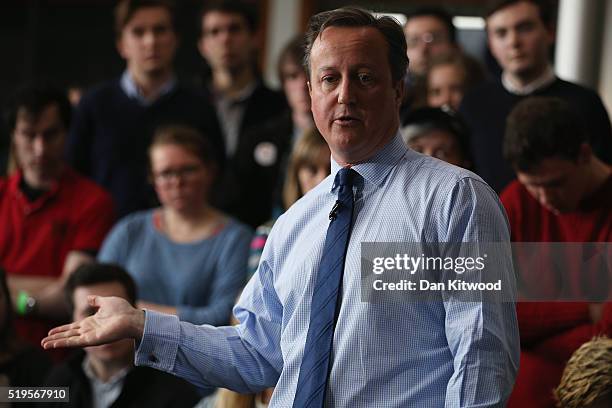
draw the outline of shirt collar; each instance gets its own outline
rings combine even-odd
[[[82,363],[82,367],[85,374],[89,380],[100,384],[104,384],[108,386],[113,386],[122,381],[123,381],[126,376],[130,370],[131,366],[126,367],[120,370],[111,377],[108,381],[104,382],[97,377],[94,371],[90,361],[89,356],[86,356]]]
[[[382,185],[391,170],[400,159],[407,153],[408,149],[404,143],[399,130],[394,137],[386,145],[367,160],[351,167],[354,170],[366,181],[377,186]],[[334,191],[336,187],[334,181],[337,173],[342,167],[332,157],[331,162],[331,185],[330,190]]]
[[[70,172],[65,166],[61,175],[52,185],[50,189],[45,192],[40,196],[31,202],[30,202],[20,188],[20,183],[23,178],[23,174],[21,170],[17,170],[15,174],[10,177],[8,184],[10,193],[25,213],[29,214],[45,206],[47,202],[53,199],[59,192],[61,187],[66,184],[65,180],[70,176]]]
[[[531,94],[537,90],[545,87],[555,81],[556,77],[553,69],[551,65],[548,65],[542,75],[534,80],[528,84],[523,86],[517,84],[510,79],[508,74],[504,71],[501,79],[503,87],[509,92],[516,95],[527,95]]]
[[[176,77],[172,75],[169,80],[160,87],[159,91],[154,100],[147,99],[143,96],[134,80],[127,70],[125,70],[122,75],[120,81],[121,88],[129,98],[135,99],[143,105],[147,106],[150,105],[163,96],[173,91],[177,85]]]
[[[237,93],[230,98],[221,93],[214,93],[214,99],[221,103],[225,103],[229,105],[238,104],[246,102],[252,95],[259,84],[259,81],[256,80],[250,83]]]

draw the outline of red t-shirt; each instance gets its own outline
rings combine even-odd
[[[520,302],[516,304],[521,338],[521,358],[518,376],[508,407],[555,407],[552,391],[559,383],[566,362],[574,351],[582,344],[598,334],[605,333],[612,336],[612,308],[610,304],[605,305],[603,316],[597,324],[592,325],[587,302]],[[578,210],[557,215],[540,205],[518,181],[513,182],[501,193],[501,200],[507,212],[511,229],[512,242],[612,242],[612,175],[596,192],[582,201]]]
[[[0,179],[0,263],[9,275],[57,277],[61,275],[67,254],[72,250],[97,251],[114,221],[114,212],[111,196],[100,187],[66,167],[59,181],[50,189],[31,203],[20,189],[21,172],[17,172],[7,179]],[[30,321],[24,326],[24,319],[17,319],[17,332],[37,345],[50,327],[49,323],[43,324],[39,321]]]

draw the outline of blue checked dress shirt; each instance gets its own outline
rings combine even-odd
[[[360,242],[509,242],[509,227],[498,197],[477,175],[407,149],[398,133],[388,144],[367,161],[351,167],[361,176],[354,187],[355,200],[353,228],[349,242],[342,286],[342,297],[333,344],[331,365],[325,401],[327,407],[503,407],[511,391],[519,363],[519,338],[514,304],[497,302],[464,302],[449,300],[434,302],[362,302]],[[340,168],[332,159],[331,175],[297,202],[276,222],[264,249],[258,270],[246,287],[233,313],[241,323],[233,327],[198,326],[179,321],[177,317],[147,311],[143,338],[137,348],[135,362],[175,374],[201,387],[222,386],[241,392],[253,392],[276,385],[270,407],[289,407],[293,404],[310,318],[310,305],[329,221],[328,216],[337,196],[333,181]]]

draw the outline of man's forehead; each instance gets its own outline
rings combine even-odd
[[[528,1],[522,1],[517,3],[511,4],[496,11],[487,17],[486,21],[487,25],[494,24],[501,24],[510,23],[518,20],[533,19],[539,19],[539,13],[538,6]]]
[[[43,118],[47,120],[56,121],[62,120],[60,118],[59,108],[56,103],[51,103],[46,105],[41,109],[35,112],[25,107],[19,107],[17,111],[16,120],[18,122],[25,125],[32,125],[36,124],[42,120]]]
[[[410,18],[404,25],[404,32],[407,34],[413,33],[417,34],[426,31],[431,31],[433,30],[446,32],[447,30],[445,23],[435,16],[431,15],[423,15]]]
[[[204,15],[202,19],[202,25],[206,28],[223,25],[238,24],[245,27],[248,25],[246,18],[242,15],[238,13],[229,12],[218,10],[211,10]]]
[[[353,47],[357,44],[365,45],[386,46],[386,42],[384,36],[376,28],[367,26],[357,27],[332,26],[324,29],[318,36],[313,43],[311,54],[316,54],[321,57],[334,57],[343,52],[351,52],[356,54],[362,51],[364,55],[369,53],[363,48],[359,47]],[[333,53],[329,53],[329,48],[333,49]]]

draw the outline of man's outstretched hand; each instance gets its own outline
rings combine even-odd
[[[41,344],[44,349],[50,349],[68,347],[85,347],[110,343],[121,339],[130,338],[137,340],[141,339],[144,331],[145,315],[143,310],[135,309],[125,299],[118,297],[109,297],[89,296],[88,301],[91,306],[98,309],[96,313],[80,321],[58,327],[51,330],[46,338],[42,340]]]

